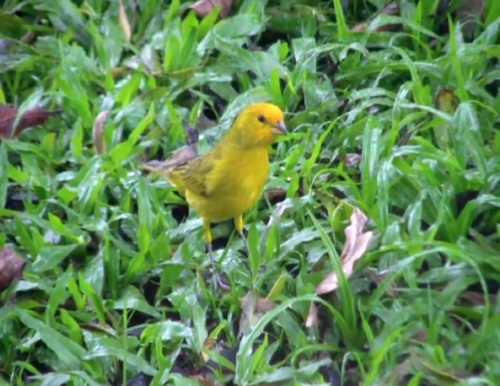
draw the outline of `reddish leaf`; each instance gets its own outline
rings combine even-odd
[[[343,159],[344,163],[347,168],[350,168],[358,166],[361,162],[362,157],[361,154],[353,153],[347,153],[344,157]]]
[[[131,36],[131,29],[124,5],[122,1],[123,0],[119,0],[119,24],[122,29],[122,30],[127,42],[130,42]]]
[[[373,232],[363,230],[369,219],[359,208],[355,208],[351,216],[350,223],[346,228],[344,232],[346,237],[344,247],[340,258],[342,262],[342,269],[346,279],[352,275],[354,268],[354,264],[363,256],[367,249],[369,243],[373,236]],[[339,285],[339,279],[336,271],[332,271],[323,280],[315,290],[318,295],[329,293],[336,290]],[[318,310],[312,302],[306,322],[306,327],[310,327],[317,324]]]
[[[25,111],[19,119],[15,129],[14,126],[18,112],[17,108],[11,106],[0,104],[0,137],[11,138],[18,135],[27,128],[43,124],[49,117],[49,116],[60,112],[61,111],[49,111],[41,107],[35,107]]]
[[[220,6],[220,11],[219,15],[223,18],[228,16],[232,8],[233,0],[199,0],[189,7],[197,14],[198,17],[202,18],[208,15],[216,6]]]
[[[0,252],[0,292],[2,292],[14,282],[20,278],[23,270],[26,263],[25,259],[9,248],[5,246]]]

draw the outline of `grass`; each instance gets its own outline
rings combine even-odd
[[[500,307],[497,294],[500,280],[500,151],[499,42],[500,9],[494,0],[485,1],[484,16],[472,28],[455,13],[437,12],[437,0],[401,1],[399,15],[379,14],[386,2],[353,0],[342,10],[343,1],[237,1],[230,18],[220,20],[216,11],[198,19],[185,1],[126,1],[120,18],[119,2],[26,1],[7,0],[2,10],[0,34],[13,45],[0,53],[0,101],[24,109],[39,105],[64,112],[14,138],[0,142],[0,246],[10,246],[28,261],[21,280],[0,295],[0,385],[138,385],[255,384],[410,385],[496,385],[500,376]],[[216,293],[202,281],[209,265],[199,220],[167,182],[143,174],[140,162],[164,158],[185,143],[184,122],[199,128],[201,152],[213,145],[243,106],[262,100],[272,101],[285,109],[290,134],[273,147],[271,173],[260,203],[245,216],[251,255],[246,258],[241,241],[230,223],[214,227],[217,263],[233,284],[231,293]],[[352,276],[335,294],[318,298],[314,287],[335,267],[353,205],[369,216],[376,236]],[[109,109],[102,135],[107,151],[96,155],[92,133],[95,117]],[[312,300],[319,302],[319,324],[311,329],[304,326]],[[277,305],[266,313],[258,310],[257,303],[266,297]],[[351,32],[350,27],[371,18],[367,32]],[[239,300],[249,292],[252,306],[242,307]],[[388,23],[400,26],[395,29],[377,31]],[[22,38],[35,33],[35,41]]]

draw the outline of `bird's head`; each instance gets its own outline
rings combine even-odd
[[[287,130],[284,121],[284,115],[281,109],[275,105],[267,103],[256,103],[247,107],[240,113],[231,129],[240,144],[247,147],[267,147],[275,141],[278,136],[287,134]]]

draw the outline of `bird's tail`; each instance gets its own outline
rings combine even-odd
[[[146,163],[142,164],[142,168],[148,171],[159,173],[169,180],[169,176],[174,169],[192,159],[198,156],[197,145],[188,145],[181,148],[175,152],[167,159],[165,161],[153,160]]]

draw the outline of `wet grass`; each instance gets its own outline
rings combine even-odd
[[[11,42],[0,54],[0,102],[26,109],[37,105],[64,111],[15,138],[0,142],[0,244],[12,247],[28,261],[21,280],[0,295],[0,385],[38,385],[205,384],[460,385],[496,385],[500,376],[500,319],[497,293],[500,279],[500,152],[499,43],[500,7],[487,0],[482,22],[462,24],[459,15],[436,12],[437,1],[402,1],[399,15],[376,14],[386,4],[381,1],[352,1],[342,10],[340,1],[237,1],[229,18],[219,20],[215,12],[201,19],[188,9],[190,2],[123,1],[126,16],[119,17],[119,2],[9,1],[2,8],[0,34]],[[213,227],[219,269],[227,275],[234,289],[228,293],[214,292],[202,279],[210,268],[199,220],[168,182],[144,174],[139,165],[144,161],[164,158],[186,143],[185,122],[199,128],[201,152],[214,144],[243,106],[266,99],[285,109],[290,134],[273,147],[271,174],[260,202],[245,217],[251,253],[248,257],[231,223]],[[314,287],[331,271],[344,243],[344,230],[354,206],[369,216],[375,236],[348,283],[333,295],[317,298]],[[256,299],[269,297],[277,306],[258,319],[259,309],[239,304],[249,291]],[[109,109],[101,135],[107,151],[96,154],[92,133],[96,116]],[[319,324],[313,328],[304,327],[311,301],[319,301]],[[352,32],[349,28],[371,17],[376,17],[367,32]],[[391,23],[391,29],[379,31],[375,27]]]

